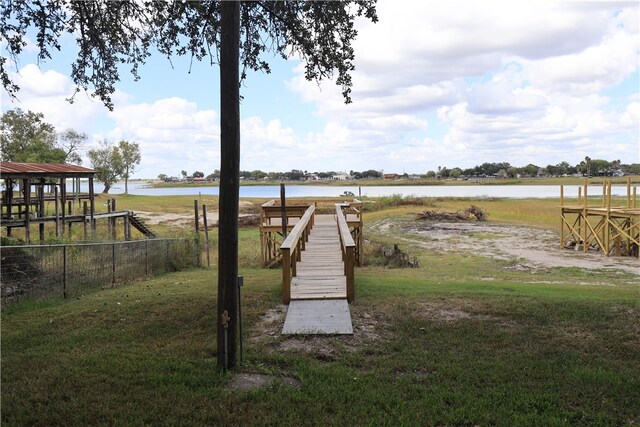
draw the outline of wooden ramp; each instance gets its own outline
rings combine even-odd
[[[316,215],[314,225],[296,268],[296,276],[291,279],[291,301],[282,334],[353,334],[349,307],[347,301],[347,286],[338,227],[334,215]]]
[[[292,300],[289,306],[283,329],[282,334],[353,334],[349,306],[345,298],[339,300]]]
[[[302,252],[301,259],[297,264],[297,275],[291,280],[291,300],[318,299],[346,299],[346,279],[342,260],[339,236],[336,222],[332,215],[316,215],[314,227],[306,244],[306,249]]]

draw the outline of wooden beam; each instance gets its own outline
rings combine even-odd
[[[25,240],[27,244],[30,244],[30,195],[31,197],[30,179],[26,177],[23,181],[23,190],[25,205]]]

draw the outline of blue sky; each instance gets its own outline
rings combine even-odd
[[[389,0],[378,1],[379,24],[359,21],[352,105],[344,105],[339,88],[329,81],[319,84],[305,81],[300,61],[272,58],[270,75],[250,73],[242,89],[242,169],[336,171],[375,169],[387,172],[425,173],[440,167],[471,167],[480,163],[506,161],[518,166],[532,163],[543,166],[566,160],[575,165],[586,156],[629,163],[640,162],[640,88],[639,57],[640,43],[638,2],[528,2],[404,1],[401,8]],[[22,89],[16,102],[1,92],[2,111],[18,107],[41,112],[59,131],[71,127],[90,135],[85,151],[104,139],[115,142],[122,139],[140,143],[143,160],[134,177],[152,178],[161,173],[178,176],[181,170],[211,172],[219,167],[219,107],[217,66],[195,62],[189,74],[189,58],[174,59],[173,70],[166,58],[155,55],[141,71],[141,80],[135,83],[126,70],[122,73],[113,113],[83,93],[72,106],[64,100],[74,91],[68,73],[77,49],[72,37],[62,39],[63,52],[37,65],[33,49],[24,53],[12,71]]]

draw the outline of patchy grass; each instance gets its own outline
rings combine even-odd
[[[356,270],[356,300],[351,306],[354,336],[298,337],[280,336],[285,310],[281,303],[281,270],[259,268],[259,232],[254,228],[240,230],[240,272],[246,278],[242,293],[245,353],[240,371],[296,378],[302,385],[295,389],[278,380],[271,386],[243,392],[228,388],[233,376],[216,370],[215,320],[217,275],[214,268],[168,274],[154,279],[85,294],[75,300],[26,303],[2,309],[2,425],[280,425],[339,424],[358,425],[632,425],[640,422],[640,285],[628,274],[557,267],[532,273],[509,268],[515,263],[460,253],[440,253],[402,245],[402,249],[419,257],[420,269],[389,269],[373,266]],[[526,211],[530,201],[497,201],[474,201],[489,211],[492,221],[528,221],[543,227],[554,222],[542,216],[552,211],[553,201],[539,202],[539,213]],[[365,222],[392,216],[401,221],[378,235],[365,235],[382,243],[394,243],[394,233],[402,231],[402,220],[411,221],[412,205],[366,213]],[[446,210],[456,210],[457,200],[433,201]],[[508,219],[512,209],[522,210],[526,218]],[[216,232],[211,232],[212,260],[215,266]]]
[[[297,390],[278,382],[273,386],[243,393],[227,389],[232,376],[216,372],[214,324],[216,273],[203,270],[169,274],[150,281],[92,293],[70,302],[27,304],[3,313],[2,418],[3,425],[170,424],[309,424],[390,424],[632,424],[640,421],[638,402],[640,398],[640,307],[637,287],[593,287],[472,280],[445,282],[416,270],[362,269],[357,273],[357,300],[352,306],[356,335],[344,337],[280,337],[282,317],[272,320],[272,336],[264,332],[264,315],[279,304],[279,270],[244,269],[245,356],[242,371],[294,377],[303,383]]]

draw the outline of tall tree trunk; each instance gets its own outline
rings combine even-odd
[[[217,363],[220,368],[233,368],[236,364],[238,290],[237,286],[238,268],[238,224],[240,145],[239,73],[240,9],[240,3],[236,1],[221,2],[220,78],[221,172],[219,190],[218,296],[217,313]]]
[[[106,182],[104,184],[104,188],[102,192],[102,194],[108,194],[109,190],[110,190],[111,184]]]

